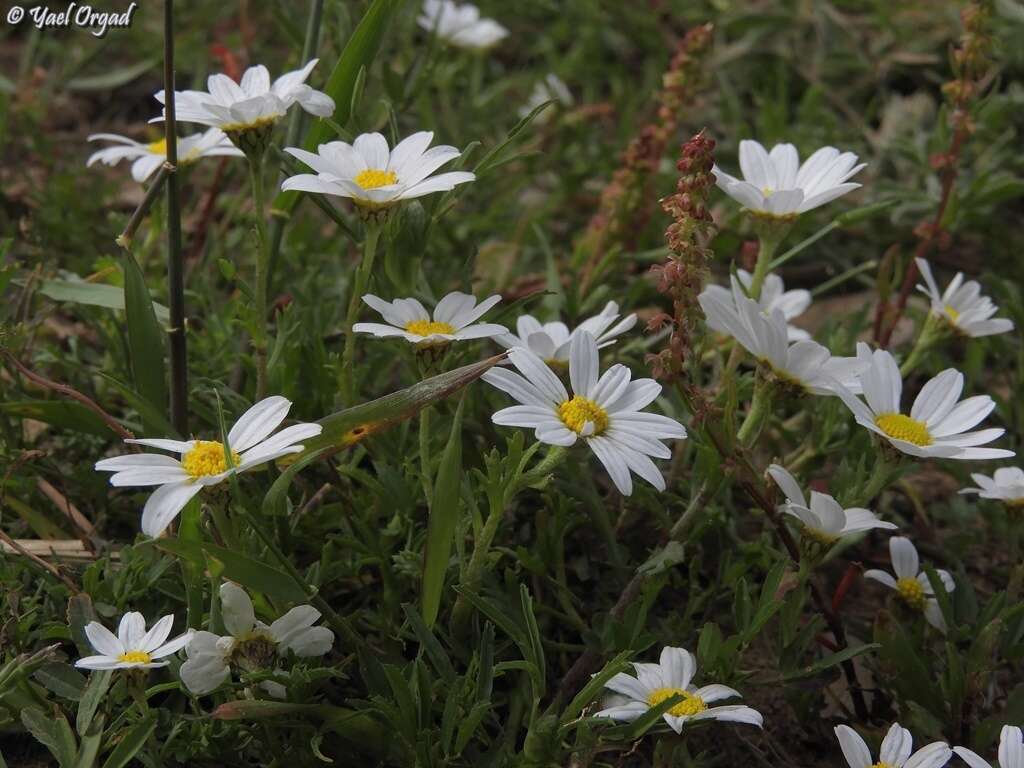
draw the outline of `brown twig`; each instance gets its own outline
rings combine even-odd
[[[58,508],[81,533],[85,542],[94,534],[94,526],[69,499],[48,481],[40,476],[37,480],[37,487],[42,494],[55,504]]]
[[[99,416],[110,429],[123,439],[131,439],[135,437],[133,433],[126,429],[112,416],[89,397],[70,386],[50,380],[34,372],[28,368],[9,352],[3,351],[1,353],[6,361],[31,382],[46,389],[78,402]]]
[[[67,586],[70,591],[74,594],[79,594],[81,591],[75,583],[68,577],[61,572],[55,565],[48,563],[40,557],[27,549],[20,543],[11,537],[4,531],[0,528],[0,540],[12,550],[28,558]]]

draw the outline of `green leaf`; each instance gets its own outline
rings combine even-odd
[[[65,88],[72,91],[108,91],[124,85],[136,79],[154,67],[160,59],[150,58],[135,64],[106,71],[97,75],[76,77],[69,80],[65,83]]]
[[[103,768],[122,768],[140,751],[155,729],[157,724],[157,718],[156,713],[152,713],[138,722],[127,731],[103,764]]]
[[[423,619],[428,628],[433,626],[438,614],[455,531],[460,515],[460,492],[462,473],[462,436],[461,432],[464,398],[459,403],[453,419],[448,442],[443,453],[431,502],[423,569],[421,592],[421,602]]]
[[[135,384],[140,394],[158,411],[167,409],[168,395],[164,353],[165,335],[157,319],[151,297],[145,283],[143,274],[131,252],[125,251],[123,263],[125,284],[124,288],[129,355]],[[144,427],[155,434],[162,425],[148,423],[144,418]]]
[[[76,719],[76,731],[84,738],[92,723],[97,707],[105,696],[110,685],[113,673],[111,670],[93,671],[90,676],[89,682],[79,703]]]
[[[279,459],[278,466],[286,466],[301,460],[310,454],[327,448],[334,452],[353,446],[372,435],[385,430],[410,418],[424,408],[449,396],[475,380],[506,356],[498,355],[424,380],[410,387],[366,403],[343,410],[319,420],[324,429],[320,436],[304,441],[304,452]]]
[[[862,654],[883,647],[878,643],[871,643],[847,648],[824,657],[813,664],[783,678],[786,682],[815,676],[830,668]]]
[[[76,757],[77,745],[66,719],[61,715],[45,714],[39,709],[34,707],[21,710],[21,719],[22,723],[35,739],[44,745],[56,759],[62,768],[72,768]]]
[[[316,460],[326,449],[309,453],[303,453],[302,459],[288,466],[275,481],[264,498],[262,506],[263,515],[268,518],[285,514],[288,489],[296,474],[309,464]]]
[[[207,556],[217,559],[224,567],[224,577],[256,591],[261,592],[275,599],[293,603],[306,602],[307,596],[295,583],[290,576],[278,569],[246,555],[206,542],[184,541],[179,539],[163,538],[153,541],[154,545],[181,558],[203,565]]]
[[[60,400],[25,400],[0,403],[0,412],[7,413],[23,418],[32,419],[73,431],[109,438],[111,434],[110,428],[97,414],[80,403]]]
[[[580,692],[572,700],[562,713],[560,719],[563,725],[567,724],[574,719],[583,711],[585,707],[600,696],[607,682],[626,668],[631,655],[631,651],[624,651],[619,654],[607,664],[600,672],[593,676]]]
[[[98,618],[94,609],[90,595],[83,592],[68,599],[67,620],[71,631],[71,635],[80,656],[90,655],[94,652],[84,630],[85,626]]]
[[[76,760],[75,768],[94,768],[103,739],[104,731],[104,719],[102,715],[93,721],[91,727],[85,732],[81,734],[81,741]]]
[[[69,665],[58,662],[51,662],[44,665],[33,674],[34,679],[54,694],[72,701],[80,701],[86,688],[86,678]]]
[[[374,0],[347,42],[327,81],[323,91],[333,99],[336,106],[333,121],[342,127],[349,121],[351,107],[360,71],[372,64],[389,23],[403,3],[402,0]],[[332,132],[328,122],[318,121],[310,129],[304,145],[306,150],[315,152],[318,145],[331,138]],[[273,208],[288,213],[293,209],[300,193],[288,191],[278,194],[273,203]]]
[[[86,282],[81,280],[76,281],[52,279],[41,281],[37,291],[55,301],[63,301],[120,310],[125,310],[125,292],[121,287],[104,284]],[[154,301],[153,308],[158,320],[165,325],[169,323],[169,309]]]
[[[403,610],[422,648],[432,665],[446,682],[451,683],[456,679],[456,672],[447,654],[439,641],[413,606],[403,603]]]
[[[12,496],[8,496],[5,501],[32,530],[40,538],[46,540],[66,539],[70,537],[68,533],[36,508]]]

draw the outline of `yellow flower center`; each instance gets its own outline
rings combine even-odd
[[[571,399],[563,402],[558,409],[559,418],[568,428],[582,435],[588,423],[593,425],[592,435],[600,435],[608,426],[609,421],[607,412],[596,403],[588,398],[575,394]]]
[[[435,334],[453,334],[456,329],[451,325],[447,323],[427,320],[416,320],[406,324],[405,329],[408,332],[417,335],[426,337]]]
[[[166,138],[162,138],[149,144],[148,147],[149,152],[166,157],[167,151],[167,145]]]
[[[869,768],[895,768],[889,762],[880,761],[873,764]]]
[[[194,447],[182,456],[182,465],[186,472],[193,478],[216,475],[224,472],[228,469],[223,444],[218,441],[197,441]],[[240,462],[240,455],[232,450],[232,464],[237,467]]]
[[[905,577],[897,580],[896,588],[901,598],[911,607],[918,610],[923,609],[925,602],[925,595],[923,585],[915,578]]]
[[[135,650],[123,653],[117,657],[118,661],[128,663],[150,663],[152,660],[152,656],[147,652]]]
[[[773,191],[771,188],[765,187],[761,190],[765,198],[766,198],[770,197],[773,193],[774,189]]]
[[[667,713],[676,717],[693,716],[707,709],[705,702],[698,696],[679,688],[659,688],[652,691],[648,696],[648,703],[652,708],[677,695],[681,695],[684,699],[670,708]]]
[[[397,183],[397,176],[395,171],[375,169],[367,169],[360,172],[354,177],[354,181],[363,189],[373,189]]]
[[[951,323],[956,324],[961,313],[953,307],[948,305],[943,309],[948,316]]]
[[[876,424],[884,433],[890,437],[920,446],[927,446],[933,443],[925,423],[916,420],[902,414],[894,413],[878,415],[875,420]]]

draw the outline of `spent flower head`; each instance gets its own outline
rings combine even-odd
[[[230,677],[232,665],[250,671],[276,669],[279,657],[289,651],[300,657],[322,656],[328,653],[334,643],[334,634],[329,628],[314,625],[321,617],[320,611],[308,605],[296,606],[268,625],[256,618],[252,601],[242,588],[231,582],[224,582],[219,589],[223,622],[228,634],[223,636],[207,631],[196,631],[186,646],[187,659],[180,668],[181,680],[194,695],[204,695],[213,691]],[[280,686],[273,683],[264,687],[275,695],[284,695]]]

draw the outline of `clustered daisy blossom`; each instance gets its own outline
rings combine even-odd
[[[1004,725],[1001,731],[998,753],[998,762],[999,768],[1024,768],[1024,735],[1020,727]],[[952,750],[967,763],[970,768],[993,768],[991,764],[969,749],[962,746],[956,746]]]
[[[569,359],[569,350],[572,338],[582,332],[588,332],[595,338],[599,349],[614,344],[617,338],[634,327],[637,321],[636,314],[629,314],[619,320],[619,308],[617,302],[609,301],[600,314],[586,320],[570,332],[566,324],[557,320],[541,324],[533,315],[521,315],[516,322],[517,335],[510,333],[497,337],[496,341],[507,348],[524,347],[535,353],[550,365],[567,363]]]
[[[250,670],[266,669],[281,655],[290,651],[299,657],[325,656],[334,644],[334,634],[329,628],[313,625],[320,619],[321,613],[310,605],[296,606],[269,625],[256,619],[252,600],[242,588],[231,582],[224,582],[219,589],[224,626],[229,635],[222,636],[206,631],[196,631],[186,645],[187,659],[180,668],[181,680],[193,694],[204,695],[215,690],[230,677],[232,664]],[[268,687],[271,693],[280,696],[284,693],[279,685],[274,684]]]
[[[320,145],[316,154],[297,148],[286,147],[285,151],[314,170],[316,174],[299,174],[283,180],[282,189],[325,194],[348,198],[362,208],[379,209],[432,193],[452,190],[456,186],[475,180],[475,174],[464,171],[454,171],[431,176],[442,166],[460,156],[462,152],[453,146],[439,145],[428,149],[433,139],[433,132],[423,131],[412,134],[390,149],[387,140],[379,133],[360,134],[351,145],[341,140]]]
[[[76,667],[94,670],[147,669],[166,666],[169,662],[162,659],[175,653],[185,646],[192,637],[192,629],[168,642],[174,619],[173,615],[167,615],[158,620],[147,632],[145,618],[139,612],[128,612],[121,618],[116,636],[100,623],[95,621],[89,622],[85,627],[86,636],[98,655],[81,658],[75,663]]]
[[[965,282],[963,272],[957,273],[944,291],[940,292],[928,262],[924,259],[917,258],[916,263],[925,283],[916,287],[930,299],[930,314],[948,323],[954,330],[969,337],[976,338],[1008,332],[1014,329],[1014,322],[1005,318],[991,318],[999,310],[989,297],[982,295],[980,283],[972,280]]]
[[[273,125],[283,117],[291,106],[297,103],[308,113],[321,117],[333,115],[335,108],[334,101],[327,95],[304,84],[319,60],[313,59],[301,69],[286,73],[272,82],[267,68],[262,65],[248,67],[238,84],[225,74],[210,75],[207,82],[208,91],[175,91],[176,120],[216,127],[229,134]],[[165,104],[165,93],[162,89],[154,95],[161,104]],[[162,120],[164,113],[156,121]]]
[[[100,162],[112,167],[124,159],[133,160],[131,171],[133,179],[138,182],[144,182],[166,161],[167,153],[166,140],[162,138],[151,143],[142,143],[121,135],[106,133],[97,133],[89,136],[87,141],[113,141],[114,146],[105,147],[92,154],[87,161],[87,167]],[[242,152],[231,143],[225,133],[215,127],[202,133],[179,137],[177,144],[178,165],[187,165],[204,157],[215,156],[244,156]]]
[[[916,611],[922,612],[929,623],[943,633],[948,629],[940,607],[934,596],[934,591],[926,573],[920,570],[918,552],[909,538],[894,536],[889,541],[891,562],[895,576],[878,569],[870,569],[864,572],[865,578],[877,581],[897,591],[898,595],[907,606]],[[956,585],[951,575],[945,570],[935,569],[947,593],[954,591]]]
[[[877,762],[873,760],[869,748],[861,736],[849,726],[840,725],[835,728],[835,733],[845,758],[850,768],[943,768],[952,756],[952,750],[946,742],[933,742],[913,753],[913,738],[910,732],[895,722],[883,740]]]
[[[520,373],[494,367],[482,375],[485,381],[512,396],[520,404],[497,411],[491,419],[497,425],[533,428],[538,441],[559,446],[571,446],[580,438],[587,444],[605,467],[620,494],[631,495],[633,486],[630,472],[635,473],[661,491],[666,487],[664,478],[650,457],[670,458],[671,452],[660,440],[686,438],[686,429],[674,419],[641,411],[661,393],[661,386],[652,379],[631,380],[630,370],[619,363],[599,377],[598,343],[588,331],[574,334],[570,344],[569,378],[574,393],[570,396],[562,382],[537,354],[524,347],[513,348],[508,359]]]
[[[455,291],[440,299],[432,314],[415,298],[398,299],[389,302],[370,294],[364,295],[361,300],[382,315],[387,324],[361,322],[353,325],[354,332],[369,334],[381,338],[400,337],[413,344],[423,346],[442,345],[451,342],[494,337],[507,332],[507,327],[496,324],[475,322],[500,301],[500,295],[492,295],[478,304],[472,295]]]
[[[480,17],[480,10],[470,3],[458,4],[449,0],[425,0],[422,11],[416,21],[422,29],[435,34],[442,40],[457,47],[480,50],[489,48],[508,35],[508,30],[496,21]]]
[[[696,689],[692,684],[697,668],[695,656],[683,648],[665,647],[660,654],[659,663],[634,663],[636,677],[620,672],[606,683],[607,688],[628,698],[627,702],[609,707],[596,713],[594,717],[605,717],[622,721],[633,721],[651,709],[676,696],[682,699],[663,714],[664,721],[678,734],[689,721],[713,720],[745,723],[761,727],[763,723],[762,714],[747,706],[741,705],[707,706],[712,703],[725,699],[742,697],[736,690],[721,684],[710,684]]]
[[[105,459],[96,463],[95,470],[114,472],[110,480],[112,486],[160,486],[150,496],[143,509],[141,525],[144,534],[153,537],[159,536],[192,498],[204,488],[221,483],[235,473],[245,472],[263,464],[302,450],[300,441],[319,435],[323,429],[319,424],[301,423],[286,428],[272,435],[285,419],[293,403],[283,397],[273,396],[260,401],[247,410],[232,427],[227,436],[228,447],[231,451],[229,464],[226,446],[218,440],[129,439],[124,441],[178,454],[180,458],[148,453],[131,454]]]
[[[810,292],[804,289],[786,290],[781,276],[771,273],[765,277],[757,303],[764,314],[769,317],[776,309],[782,313],[787,322],[787,336],[789,341],[809,339],[810,335],[804,330],[793,325],[789,322],[804,313],[810,305],[812,300]],[[724,286],[710,285],[704,290],[722,303],[732,300],[733,293]],[[746,270],[738,269],[735,275],[745,290],[749,291],[753,281],[753,275]]]
[[[1001,449],[976,447],[997,439],[1005,432],[1001,427],[968,432],[990,414],[996,403],[987,395],[972,396],[958,403],[964,384],[963,374],[953,369],[946,369],[926,383],[914,401],[909,416],[901,412],[902,377],[894,358],[887,350],[877,350],[872,353],[870,363],[859,377],[865,400],[856,397],[846,388],[840,387],[837,392],[858,423],[880,436],[899,451],[914,456],[974,460],[1012,457],[1014,452]]]
[[[828,349],[814,341],[807,339],[790,344],[786,319],[781,309],[776,308],[766,315],[759,304],[745,295],[738,282],[734,277],[731,291],[707,289],[698,296],[698,300],[705,313],[708,327],[732,337],[760,362],[768,367],[782,381],[817,395],[836,395],[842,386],[855,386],[857,374],[867,362],[859,358],[833,357]]]
[[[743,180],[737,179],[715,166],[712,171],[720,188],[752,213],[777,218],[791,218],[825,204],[861,186],[848,180],[867,165],[857,163],[857,155],[830,147],[819,148],[801,166],[796,148],[791,144],[776,144],[769,153],[758,141],[742,140],[739,147],[739,159]]]
[[[1013,467],[1003,467],[997,469],[992,477],[977,473],[972,473],[971,477],[978,486],[977,488],[966,488],[959,492],[963,494],[976,494],[981,498],[998,500],[1003,502],[1008,506],[1024,508],[1024,469]]]
[[[824,544],[831,544],[844,536],[873,529],[897,529],[895,524],[880,520],[871,510],[860,508],[843,508],[832,496],[812,490],[809,504],[795,478],[783,467],[773,463],[768,469],[768,473],[786,496],[786,503],[780,506],[781,510],[800,521],[805,535]]]

